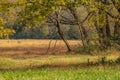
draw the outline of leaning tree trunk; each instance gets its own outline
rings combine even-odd
[[[80,19],[78,13],[77,15],[77,11],[76,8],[74,8],[68,7],[68,8],[73,16],[75,20],[77,25],[78,25],[79,31],[81,38],[83,46],[85,50],[90,50],[88,51],[90,54],[91,49],[90,48],[90,39],[88,38],[88,34],[85,27],[83,25],[86,20],[90,17],[91,13],[88,13],[88,14],[84,20],[82,20]]]
[[[69,52],[70,51],[71,51],[70,45],[69,44],[65,38],[63,32],[62,32],[59,24],[56,25],[56,26],[58,30],[58,32],[61,38],[64,42]]]
[[[65,40],[64,34],[61,29],[59,20],[58,17],[59,19],[58,14],[59,13],[55,12],[56,16],[56,26],[58,31],[58,35],[59,34],[61,38],[64,42],[68,50],[69,53],[71,50],[70,46],[66,39]]]
[[[76,9],[74,8],[70,8],[72,7],[68,8],[73,16],[78,26],[80,35],[81,37],[82,42],[84,49],[86,45],[85,39],[87,38],[85,38],[86,32],[84,27],[82,26],[81,21],[80,21],[76,12]]]

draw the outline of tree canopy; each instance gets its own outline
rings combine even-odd
[[[92,45],[91,41],[95,40],[96,42],[97,40],[97,45],[101,45],[102,47],[107,48],[112,45],[111,42],[111,41],[116,43],[115,44],[119,45],[120,31],[120,0],[1,0],[0,3],[0,37],[3,38],[8,38],[12,35],[15,34],[15,36],[19,34],[19,35],[27,33],[29,37],[35,33],[34,35],[37,35],[39,31],[43,36],[44,31],[46,32],[45,35],[48,39],[51,35],[58,35],[56,36],[56,40],[57,39],[61,38],[65,43],[68,48],[69,48],[69,44],[67,41],[67,40],[66,34],[70,34],[68,36],[72,38],[80,38],[80,40],[82,40],[83,45],[89,47],[90,49],[90,45]],[[40,27],[44,28],[45,26],[42,25],[47,25],[46,29],[41,29]],[[64,25],[66,26],[66,30],[62,29]],[[78,35],[74,34],[76,31],[76,33],[80,35]],[[74,35],[72,37],[72,33]],[[95,36],[93,39],[93,35]],[[77,27],[77,28],[75,27],[76,25]],[[53,31],[53,33],[50,32]],[[44,37],[42,36],[41,36],[42,38]],[[112,23],[112,28],[111,26]],[[72,26],[74,27],[69,27]],[[59,38],[58,36],[59,33]]]

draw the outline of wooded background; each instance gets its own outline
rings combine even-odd
[[[85,47],[89,48],[89,50],[92,45],[102,46],[102,49],[108,48],[114,45],[115,47],[119,47],[120,45],[120,0],[1,0],[0,3],[0,33],[1,39],[11,38],[12,39],[62,39],[65,43],[69,51],[71,50],[67,41],[69,39],[77,39],[82,41],[82,45]]]

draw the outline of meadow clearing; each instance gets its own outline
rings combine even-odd
[[[60,40],[57,41],[56,45],[55,44],[56,40],[52,40],[51,45],[51,46],[48,53],[46,53],[49,43],[51,40],[0,40],[0,80],[120,80],[120,66],[112,64],[113,65],[106,65],[98,64],[98,60],[99,61],[103,58],[101,57],[106,57],[107,60],[113,60],[113,61],[119,57],[120,57],[120,56],[119,52],[113,51],[111,51],[115,54],[108,54],[111,52],[109,51],[105,54],[94,55],[84,54],[75,53],[71,52],[71,53],[66,52],[66,48],[63,42]],[[80,41],[73,40],[69,40],[71,47],[76,48],[79,44],[80,46]],[[88,59],[91,65],[88,65]]]
[[[67,50],[67,49],[63,41],[61,40],[41,40],[29,39],[27,40],[0,40],[0,53],[3,54],[1,53],[6,54],[45,54],[46,56],[47,47],[48,49],[49,45],[50,43],[50,47],[48,55],[49,54],[53,53],[56,54],[64,54]],[[81,44],[82,43],[78,40],[70,40],[68,41],[71,46],[73,49],[77,47],[77,46]]]

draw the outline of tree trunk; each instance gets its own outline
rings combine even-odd
[[[70,7],[69,9],[75,20],[78,26],[80,35],[81,37],[82,42],[84,50],[88,50],[89,53],[91,53],[90,44],[90,40],[88,38],[88,34],[85,27],[84,28],[83,23],[87,20],[88,16],[89,18],[90,12],[84,20],[82,20],[80,19],[77,13],[77,12],[76,8],[72,8]]]
[[[108,15],[106,15],[106,35],[109,39],[111,36],[111,29],[110,31],[109,20],[108,22],[109,18],[108,20]]]
[[[99,26],[100,22],[99,24],[99,17],[96,21],[96,24],[95,24],[97,32],[99,36],[99,42],[102,47],[107,49],[110,45],[111,46],[110,42],[109,38],[110,40],[111,34],[109,25],[108,16],[107,14],[106,16],[106,25],[102,27]],[[98,11],[96,14],[96,16],[98,16],[100,12]]]
[[[106,15],[106,19],[105,32],[105,36],[104,34],[105,38],[105,43],[107,47],[110,47],[111,45],[110,40],[111,34],[110,25],[109,27],[109,22],[108,15]]]
[[[65,38],[63,32],[62,32],[59,24],[56,25],[56,26],[58,30],[58,32],[61,38],[64,42],[69,52],[70,51],[71,51],[70,45],[69,44]]]
[[[119,46],[120,44],[120,25],[119,21],[117,21],[115,22],[114,31],[114,38],[115,44],[116,42]]]
[[[106,25],[106,36],[110,38],[111,37],[111,33],[109,25]]]
[[[79,29],[79,33],[80,33],[83,46],[84,48],[86,44],[85,41],[85,37],[86,33],[85,29],[82,25],[80,19],[79,21],[78,16],[75,8],[69,8],[70,11],[74,18],[77,23]]]
[[[64,42],[68,50],[69,53],[71,50],[70,46],[66,39],[65,40],[64,34],[61,29],[60,27],[60,23],[58,17],[59,19],[58,14],[59,13],[55,12],[57,18],[56,19],[56,26],[59,34],[61,38]]]
[[[114,37],[116,37],[120,36],[120,26],[118,21],[115,22],[114,31]]]

